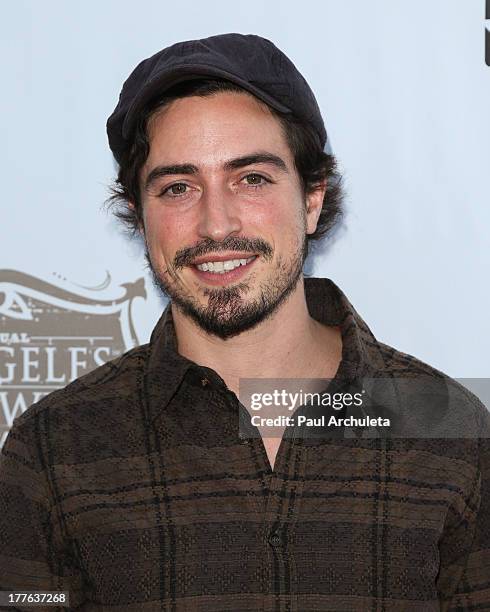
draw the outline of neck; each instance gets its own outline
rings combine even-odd
[[[324,325],[313,319],[309,314],[305,297],[303,276],[295,289],[285,302],[267,319],[253,328],[227,340],[223,340],[204,331],[172,304],[172,313],[177,339],[179,353],[198,364],[214,369],[226,383],[228,387],[238,395],[238,383],[240,378],[333,378],[341,358],[342,344],[339,328]]]

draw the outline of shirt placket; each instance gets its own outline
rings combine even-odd
[[[263,578],[264,594],[262,611],[267,612],[299,612],[297,602],[297,575],[292,545],[303,485],[304,463],[303,448],[297,438],[297,428],[288,428],[290,437],[283,437],[279,446],[273,471],[271,469],[263,441],[259,435],[249,440],[251,451],[256,453],[260,462],[260,472],[267,475],[263,478],[264,500],[261,537],[263,545]],[[250,420],[245,407],[237,400],[235,394],[229,393],[234,405],[238,404],[239,416],[243,423]]]

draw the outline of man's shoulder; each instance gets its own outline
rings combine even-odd
[[[448,375],[418,358],[377,340],[376,344],[384,363],[383,369],[387,376],[413,377],[422,376],[450,378]]]
[[[138,385],[141,378],[141,373],[144,368],[148,358],[149,344],[144,344],[134,348],[81,376],[62,388],[52,392],[30,406],[20,415],[14,421],[16,425],[20,426],[46,411],[68,415],[82,406],[95,405],[103,406],[113,402],[116,398],[122,402],[126,399],[131,401],[138,390]]]
[[[377,375],[387,381],[394,381],[394,385],[401,391],[406,401],[402,402],[404,409],[409,411],[419,409],[419,414],[424,414],[433,422],[438,421],[452,424],[450,431],[454,436],[469,437],[490,436],[490,414],[488,409],[477,396],[459,381],[433,366],[414,356],[381,342],[376,343],[384,365]]]

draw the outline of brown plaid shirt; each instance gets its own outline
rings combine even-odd
[[[198,365],[178,354],[170,307],[166,308],[149,341],[39,401],[16,419],[2,451],[0,467],[0,590],[69,591],[73,610],[245,612],[393,611],[408,612],[490,610],[490,457],[488,439],[413,439],[283,438],[272,472],[261,439],[243,440],[238,435],[239,402],[215,371]],[[306,297],[311,316],[325,324],[341,326],[343,342],[342,360],[336,378],[364,375],[397,376],[440,373],[412,357],[378,342],[339,288],[327,279],[305,278]],[[468,409],[484,417],[477,399],[467,394]]]

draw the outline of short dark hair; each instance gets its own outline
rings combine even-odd
[[[135,235],[142,221],[142,207],[139,174],[149,154],[150,148],[147,130],[150,118],[157,112],[177,99],[192,96],[206,96],[221,92],[236,92],[250,94],[237,85],[227,80],[214,78],[199,78],[174,85],[162,96],[152,99],[141,112],[134,130],[134,134],[121,158],[117,177],[111,188],[111,195],[105,203],[114,210],[115,216],[123,222],[131,235]],[[307,236],[307,252],[310,241],[322,239],[338,223],[343,215],[342,203],[343,197],[343,189],[342,178],[338,171],[336,158],[322,150],[316,134],[310,125],[290,115],[268,107],[272,114],[279,119],[287,142],[291,150],[305,196],[321,186],[327,180],[327,187],[316,230],[313,234]],[[128,206],[129,202],[133,202],[134,208]]]

